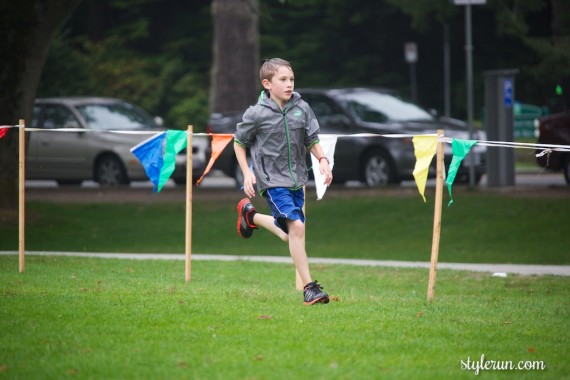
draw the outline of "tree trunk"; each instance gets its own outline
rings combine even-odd
[[[29,126],[37,86],[49,47],[54,34],[80,0],[0,0],[0,69],[0,124],[16,125],[19,119],[25,119]],[[4,138],[0,139],[0,210],[16,209],[18,204],[18,131],[12,128]]]
[[[247,107],[255,102],[260,81],[258,75],[259,63],[258,22],[259,5],[257,0],[213,0],[212,9],[214,30],[213,37],[213,65],[211,75],[210,102],[210,112],[217,112],[244,111]]]
[[[553,36],[567,36],[570,32],[570,5],[567,0],[551,0],[552,17],[551,30]]]

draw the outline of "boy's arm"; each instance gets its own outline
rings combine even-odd
[[[243,174],[244,180],[244,193],[250,198],[255,197],[255,187],[256,179],[254,174],[249,167],[247,160],[246,148],[234,141],[234,149],[237,161]]]
[[[318,142],[314,143],[310,149],[310,151],[319,161],[319,165],[320,173],[325,176],[324,184],[329,185],[332,183],[332,178],[333,178],[328,159],[325,155],[323,150]]]

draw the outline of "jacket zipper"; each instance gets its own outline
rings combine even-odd
[[[285,128],[286,132],[287,150],[288,156],[288,164],[289,172],[294,182],[294,188],[297,188],[297,179],[293,172],[291,162],[291,147],[289,130],[286,115],[288,109],[287,107],[281,111],[284,119]]]

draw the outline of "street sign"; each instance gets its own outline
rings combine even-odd
[[[417,62],[418,58],[417,47],[416,43],[412,42],[407,42],[409,43],[405,43],[404,47],[405,59],[407,63],[413,63]]]
[[[504,96],[504,104],[506,108],[508,108],[512,107],[513,103],[513,85],[512,80],[508,79],[505,79],[504,82],[503,86],[504,92],[503,90]]]

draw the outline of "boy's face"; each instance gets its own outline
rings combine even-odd
[[[265,79],[261,82],[265,89],[269,91],[271,97],[281,108],[291,98],[294,88],[294,76],[293,72],[289,67],[285,66],[280,66],[278,70],[270,80]]]

